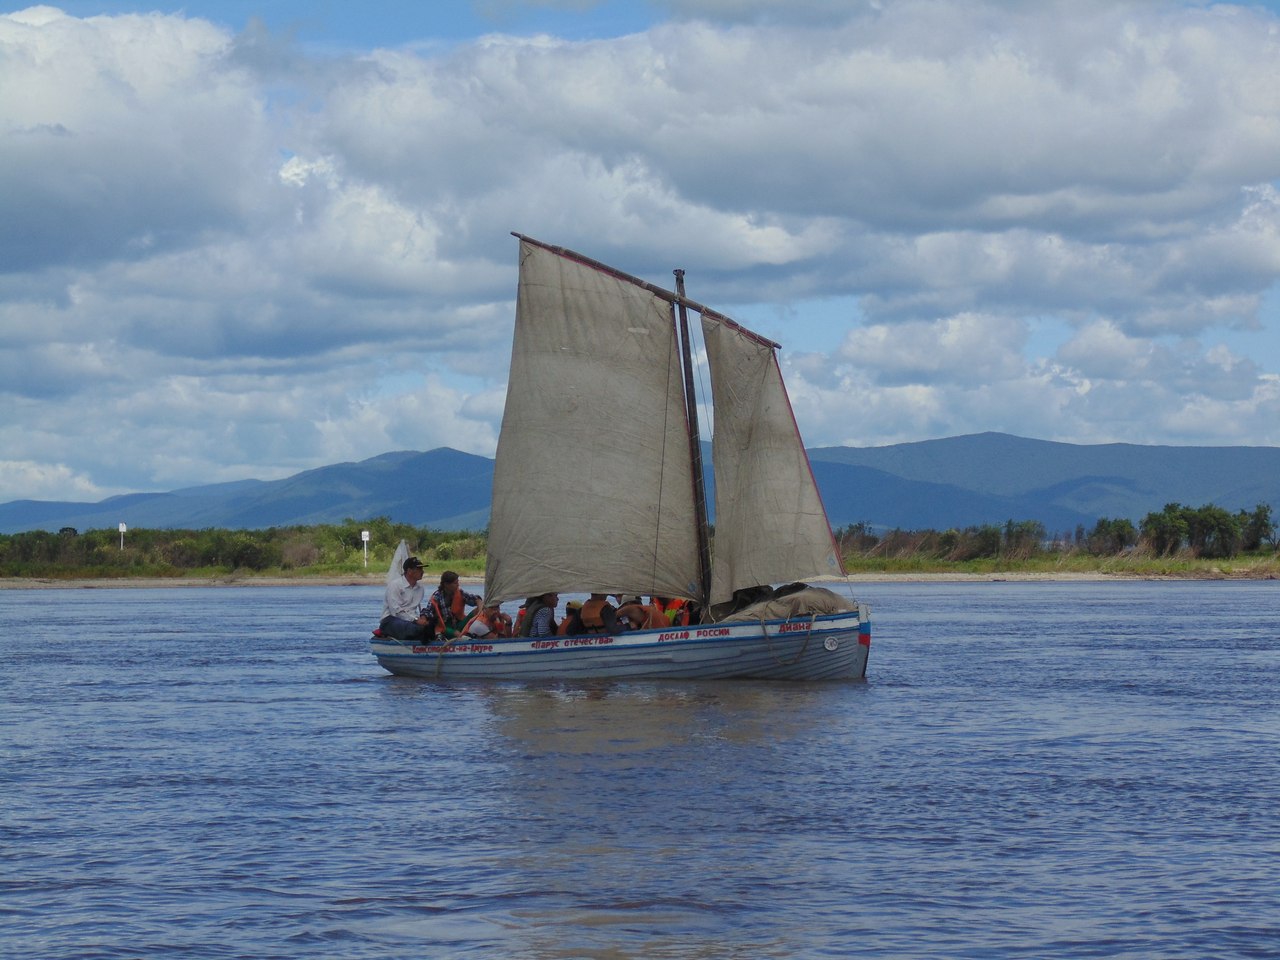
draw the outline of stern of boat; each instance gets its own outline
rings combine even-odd
[[[870,608],[868,604],[858,601],[857,606],[859,619],[858,634],[858,644],[862,649],[859,679],[865,679],[871,641],[871,631]]]

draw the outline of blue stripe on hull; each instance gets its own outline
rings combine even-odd
[[[691,627],[689,639],[667,639],[662,642],[645,642],[647,636],[669,636],[676,631],[656,631],[627,635],[608,646],[530,649],[527,642],[480,644],[481,652],[435,652],[419,647],[417,652],[393,642],[373,641],[372,651],[384,668],[397,675],[445,679],[514,679],[525,680],[622,679],[778,679],[815,680],[860,679],[865,673],[869,643],[869,624],[847,614],[817,619],[812,630],[799,630],[796,621],[775,621],[767,624],[767,638],[756,625],[735,624],[730,636],[700,639]],[[827,650],[827,641],[834,641],[835,650]]]

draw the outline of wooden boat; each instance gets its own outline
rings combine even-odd
[[[676,291],[666,290],[568,250],[516,234],[520,242],[520,273],[510,379],[495,464],[485,583],[486,601],[508,602],[552,592],[683,597],[696,603],[703,621],[686,627],[596,635],[410,645],[375,635],[370,652],[393,674],[450,679],[737,678],[816,680],[863,678],[871,640],[868,606],[795,582],[844,573],[782,380],[773,343],[684,295],[683,271],[676,270]],[[688,313],[700,314],[715,419],[712,449],[716,512],[713,544],[708,523]],[[775,584],[794,584],[761,602],[743,607],[747,592],[773,594]]]

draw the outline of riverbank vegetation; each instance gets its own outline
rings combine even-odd
[[[1127,519],[1100,518],[1091,530],[1079,525],[1074,531],[1051,533],[1035,520],[945,530],[895,530],[877,533],[866,524],[854,524],[834,532],[849,573],[998,573],[1003,571],[1051,575],[1095,573],[1141,577],[1280,577],[1277,530],[1269,504],[1260,504],[1252,511],[1230,512],[1212,505],[1193,508],[1174,503],[1144,517],[1137,526]]]
[[[452,569],[463,575],[479,575],[484,568],[485,542],[484,534],[433,530],[378,518],[364,522],[267,528],[262,530],[186,529],[129,529],[123,534],[111,529],[80,531],[67,527],[55,533],[40,530],[0,536],[0,577],[71,579],[153,578],[203,578],[237,576],[304,577],[357,575],[367,571],[386,572],[398,543],[404,539],[430,573]],[[369,532],[367,544],[361,534]]]
[[[834,531],[849,573],[996,574],[1003,572],[1047,575],[1104,574],[1141,577],[1280,577],[1276,527],[1268,504],[1234,514],[1212,505],[1194,508],[1171,504],[1135,524],[1126,519],[1100,518],[1093,528],[1051,533],[1035,520],[943,530],[875,530],[868,524],[853,524]],[[370,521],[248,530],[187,530],[159,529],[34,531],[0,536],[0,577],[57,579],[283,577],[354,576],[385,572],[401,538],[428,568],[427,578],[449,568],[465,576],[483,575],[486,541],[483,532],[441,531],[376,518]]]

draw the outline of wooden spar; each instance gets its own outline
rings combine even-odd
[[[676,305],[678,313],[684,377],[684,394],[686,403],[687,429],[691,459],[696,538],[699,564],[700,594],[697,599],[703,616],[709,615],[711,586],[710,571],[710,555],[706,496],[697,408],[697,399],[694,389],[692,356],[688,317],[684,296],[684,269],[676,269],[674,273],[677,291]]]
[[[557,255],[577,262],[610,275],[618,279],[639,287],[669,302],[695,311],[730,327],[744,336],[773,349],[780,349],[780,345],[748,329],[720,312],[685,297],[680,290],[670,291],[571,250],[542,242],[531,237],[512,231],[512,236],[540,247]]]

